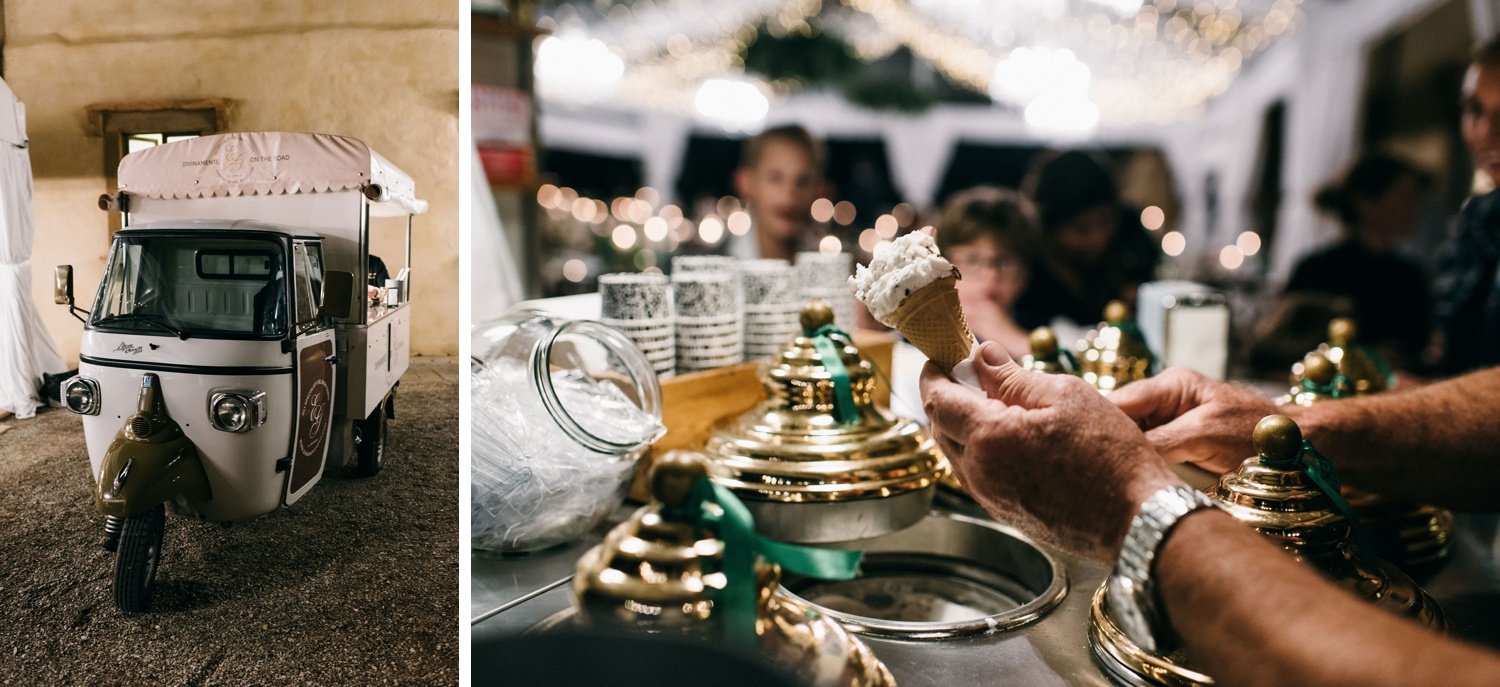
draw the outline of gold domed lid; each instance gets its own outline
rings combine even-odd
[[[1353,393],[1347,378],[1339,374],[1337,366],[1320,351],[1312,351],[1305,356],[1299,367],[1294,365],[1295,385],[1287,396],[1280,398],[1277,402],[1283,404],[1290,403],[1302,406],[1310,406],[1319,402],[1347,397]]]
[[[572,589],[584,623],[636,628],[657,632],[692,634],[717,631],[710,589],[723,589],[726,579],[721,571],[724,546],[712,533],[700,531],[689,523],[668,521],[662,514],[663,507],[685,503],[695,481],[707,474],[702,462],[671,453],[656,460],[651,475],[651,492],[656,501],[638,510],[606,535],[604,542],[585,553],[577,565]]]
[[[931,488],[948,467],[934,443],[915,421],[894,416],[874,403],[876,379],[873,367],[846,335],[822,329],[832,321],[827,307],[815,301],[802,311],[803,332],[784,347],[761,374],[767,399],[718,430],[705,448],[714,480],[746,498],[790,502],[822,502],[885,497]],[[847,376],[850,398],[840,399],[837,378],[841,370]],[[830,364],[829,356],[837,356],[837,364]],[[839,403],[853,404],[846,412]]]
[[[1086,346],[1079,355],[1079,374],[1101,392],[1106,394],[1125,384],[1145,378],[1150,375],[1154,358],[1127,304],[1117,300],[1109,302],[1104,311],[1105,321],[1087,335]]]
[[[707,469],[699,456],[675,451],[655,460],[650,481],[654,502],[636,511],[579,560],[573,583],[577,622],[585,625],[682,636],[709,641],[725,641],[730,612],[723,593],[729,583],[725,569],[726,543],[713,531],[664,516],[665,511],[684,508]],[[759,559],[754,563],[754,629],[748,640],[767,658],[807,683],[823,687],[895,687],[896,682],[887,669],[863,643],[834,622],[795,599],[778,594],[780,567]]]
[[[1406,574],[1362,549],[1356,538],[1350,506],[1338,495],[1338,478],[1330,463],[1311,450],[1294,421],[1283,415],[1270,415],[1260,421],[1255,428],[1254,441],[1258,455],[1247,459],[1239,468],[1222,476],[1209,495],[1226,506],[1229,513],[1265,536],[1302,561],[1325,573],[1338,583],[1386,607],[1435,627],[1445,623],[1437,606]]]
[[[1370,348],[1359,346],[1359,326],[1350,318],[1336,318],[1328,324],[1328,341],[1317,349],[1316,353],[1323,354],[1337,369],[1337,373],[1344,380],[1349,380],[1349,390],[1356,396],[1382,392],[1395,386],[1391,370]],[[1305,377],[1305,373],[1297,381]]]
[[[1030,351],[1029,355],[1023,357],[1020,363],[1023,368],[1034,371],[1051,374],[1068,372],[1060,360],[1061,351],[1056,334],[1050,327],[1038,327],[1032,331],[1029,337]]]

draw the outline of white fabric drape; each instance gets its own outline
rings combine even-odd
[[[513,256],[494,196],[489,186],[476,148],[471,148],[472,190],[471,219],[471,249],[466,269],[470,279],[469,293],[473,296],[469,299],[472,322],[481,323],[499,317],[512,305],[524,298],[518,266]]]
[[[0,411],[8,411],[22,419],[32,417],[41,402],[37,390],[44,373],[60,373],[67,369],[33,301],[30,262],[34,229],[31,166],[27,149],[7,143],[0,143]]]

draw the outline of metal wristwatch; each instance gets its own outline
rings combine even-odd
[[[1179,520],[1188,513],[1203,507],[1223,507],[1202,493],[1186,486],[1174,485],[1159,489],[1142,503],[1125,537],[1119,559],[1108,581],[1108,608],[1116,626],[1138,646],[1157,655],[1167,655],[1176,648],[1177,638],[1169,623],[1152,575],[1154,563],[1162,543]]]

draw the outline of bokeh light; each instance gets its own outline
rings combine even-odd
[[[659,217],[651,217],[644,223],[643,232],[647,240],[654,242],[658,242],[663,240],[667,237],[669,230],[667,221]]]
[[[709,216],[702,219],[699,224],[698,231],[699,237],[703,242],[711,245],[716,244],[723,238],[724,232],[724,226],[722,221],[716,216]]]
[[[1244,255],[1237,246],[1232,245],[1222,248],[1220,254],[1220,262],[1223,267],[1230,270],[1234,270],[1240,267],[1244,261]]]
[[[1260,236],[1254,232],[1247,231],[1242,233],[1238,236],[1235,244],[1242,253],[1246,256],[1256,255],[1262,247],[1262,242]]]
[[[612,241],[619,250],[627,250],[633,247],[637,241],[637,237],[634,228],[628,225],[617,225],[612,233]]]
[[[1162,228],[1165,222],[1165,213],[1160,207],[1154,206],[1148,206],[1141,211],[1141,223],[1146,229],[1154,231]]]
[[[833,218],[835,207],[832,201],[826,198],[819,198],[812,203],[811,210],[811,216],[814,221],[826,223]]]
[[[741,236],[747,234],[751,227],[751,218],[748,213],[742,210],[735,210],[728,215],[726,219],[726,226],[729,232],[734,235]]]
[[[855,219],[857,214],[855,206],[850,201],[841,201],[834,206],[833,213],[833,218],[836,223],[843,225],[850,225]]]
[[[1163,235],[1161,244],[1163,252],[1167,255],[1175,257],[1181,255],[1184,251],[1186,247],[1186,241],[1185,236],[1181,233],[1174,230]]]

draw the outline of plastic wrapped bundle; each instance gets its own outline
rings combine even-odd
[[[509,552],[536,550],[573,540],[603,521],[623,500],[633,476],[637,453],[620,454],[593,450],[578,442],[542,401],[529,376],[531,371],[522,361],[506,358],[477,367],[472,377],[472,541],[474,548]],[[656,416],[641,409],[614,383],[594,379],[576,368],[553,371],[551,387],[570,421],[601,439],[622,444],[647,444],[666,431]]]

